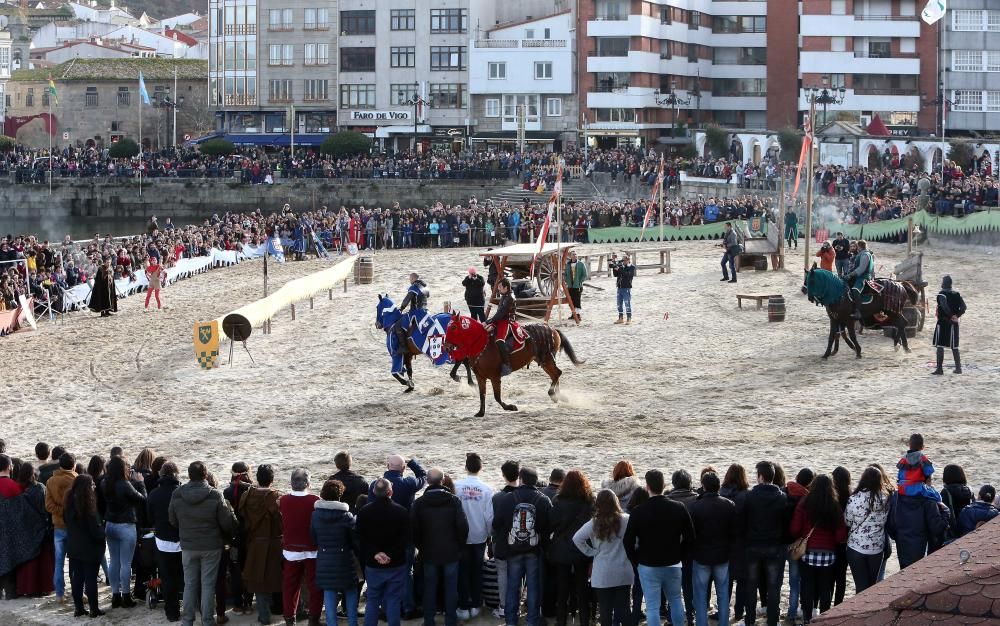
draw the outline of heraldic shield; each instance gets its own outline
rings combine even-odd
[[[208,322],[199,322],[194,325],[194,349],[197,360],[202,369],[211,369],[218,366],[219,352],[219,325],[218,320],[213,320]]]

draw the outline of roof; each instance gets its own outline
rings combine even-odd
[[[493,28],[487,29],[487,32],[491,32],[539,21],[566,14],[571,13],[571,9],[567,9],[555,13],[538,17],[534,17],[527,19],[495,25]]]
[[[190,47],[198,45],[198,40],[185,33],[175,29],[168,28],[163,32],[164,36],[178,41],[184,43]]]
[[[113,58],[111,59],[75,59],[58,65],[50,69],[18,70],[12,73],[11,81],[47,81],[50,75],[57,81],[92,80],[118,81],[127,80],[137,80],[140,70],[146,80],[173,80],[176,67],[178,80],[203,80],[207,78],[208,71],[207,60],[133,58]]]
[[[878,114],[876,113],[867,126],[867,131],[869,135],[876,136],[889,136],[890,134],[888,130]]]
[[[564,249],[576,247],[576,243],[561,243],[563,244],[550,243],[546,243],[540,252],[538,243],[513,244],[504,247],[481,251],[479,256],[488,257],[507,257],[511,260],[532,260],[536,255],[547,256],[555,253],[560,249]],[[539,201],[547,200],[547,196],[539,193]]]
[[[1000,519],[995,519],[977,530],[946,546],[811,621],[817,626],[953,626],[963,625],[1000,626]],[[964,565],[961,561],[963,552],[968,552],[968,560]]]

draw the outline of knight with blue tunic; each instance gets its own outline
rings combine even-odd
[[[874,277],[874,258],[872,253],[867,250],[867,242],[860,239],[857,243],[858,253],[854,258],[851,270],[845,275],[844,279],[849,288],[849,296],[853,304],[854,310],[851,317],[855,319],[861,319],[860,307],[861,303],[861,296],[866,282]]]
[[[402,314],[393,329],[393,333],[396,338],[397,348],[399,354],[405,353],[407,344],[407,331],[414,320],[419,324],[427,315],[427,305],[430,294],[427,284],[419,278],[417,273],[409,273],[410,285],[402,302],[399,307]]]

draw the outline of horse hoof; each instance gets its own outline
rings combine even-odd
[[[474,417],[479,418],[485,417],[484,416],[485,414],[482,410],[474,415]]]
[[[514,412],[518,411],[518,407],[513,404],[509,404],[511,405],[507,405],[503,408],[507,411]]]
[[[908,348],[904,348],[904,353],[909,354],[913,351],[907,347]]]
[[[823,360],[828,360],[829,356],[830,355],[824,355],[820,358]]]
[[[414,391],[414,387],[410,386],[404,390],[404,393],[410,393]]]
[[[861,359],[862,357],[862,355],[861,354],[857,354],[856,357],[856,359]]]
[[[461,380],[459,376],[455,375],[450,375],[450,378],[456,382],[460,382]]]

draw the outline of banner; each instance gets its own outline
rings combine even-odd
[[[194,325],[194,349],[197,360],[202,369],[211,369],[218,366],[219,348],[219,324],[218,320],[212,320],[207,322],[199,322]]]

